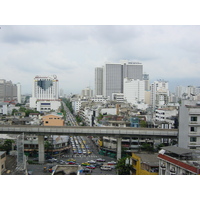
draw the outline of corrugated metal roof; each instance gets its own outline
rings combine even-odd
[[[174,146],[166,146],[168,147],[163,147],[161,148],[165,150],[179,155],[190,154],[194,152],[193,150],[182,148]]]

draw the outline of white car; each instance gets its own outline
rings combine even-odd
[[[102,170],[111,171],[113,169],[111,167],[107,166],[103,166],[99,168]]]
[[[91,161],[86,161],[91,164],[95,164],[97,162],[93,160],[89,160]]]
[[[105,162],[105,159],[99,158],[95,160],[98,162]]]

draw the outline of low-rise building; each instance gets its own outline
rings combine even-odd
[[[55,114],[53,113],[54,114],[49,114],[42,117],[43,125],[46,126],[64,126],[64,120],[63,115],[56,113]]]
[[[133,169],[132,175],[158,175],[159,162],[158,155],[157,153],[152,154],[146,153],[132,153],[132,158],[131,156]]]
[[[193,150],[182,148],[173,146],[169,146],[167,147],[163,147],[162,150],[159,151],[158,160],[159,158],[159,175],[199,175],[200,173],[200,167],[199,152],[197,152]]]

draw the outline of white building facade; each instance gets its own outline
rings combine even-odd
[[[158,108],[164,105],[167,105],[168,103],[169,97],[169,93],[168,82],[163,80],[158,80],[160,81],[153,81],[155,82],[151,84],[151,104],[154,109],[157,107]]]
[[[142,80],[136,80],[128,78],[124,78],[124,97],[127,101],[128,103],[132,103],[133,105],[137,105],[139,103],[144,102],[145,98],[145,93],[144,86],[145,88],[144,81]]]
[[[178,146],[183,148],[190,149],[200,149],[200,102],[191,100],[182,100],[181,107],[180,105],[179,112],[179,127],[178,142]]]
[[[61,102],[58,97],[59,90],[58,85],[58,80],[56,75],[52,75],[54,76],[46,76],[48,77],[42,76],[37,76],[34,78],[33,85],[32,96],[30,99],[30,107],[32,108],[36,108],[38,112],[39,111],[48,111],[53,110],[57,111],[61,104]]]

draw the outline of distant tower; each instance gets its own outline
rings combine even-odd
[[[19,83],[17,83],[17,97],[18,103],[21,103],[21,84]]]
[[[95,68],[95,95],[103,95],[103,69],[102,67],[99,67]]]

